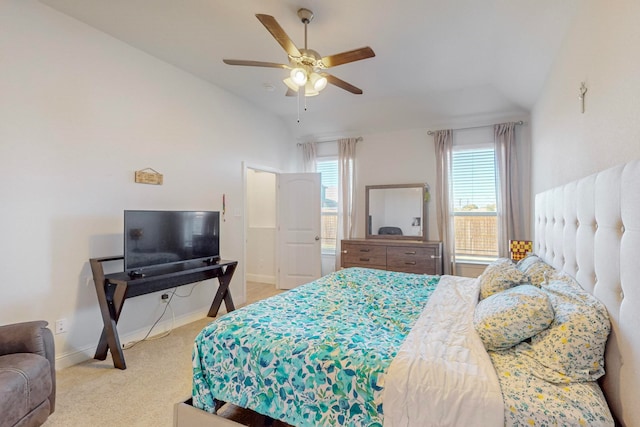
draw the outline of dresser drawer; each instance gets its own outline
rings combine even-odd
[[[357,265],[365,267],[370,266],[380,266],[383,270],[386,263],[386,248],[383,246],[378,246],[362,244],[342,243],[342,266],[344,267]]]
[[[442,243],[435,241],[417,241],[382,239],[346,239],[341,241],[341,267],[363,267],[402,272],[421,274],[439,275],[443,272],[441,254]]]
[[[437,274],[436,264],[437,258],[437,249],[434,247],[387,247],[387,270],[423,274]]]

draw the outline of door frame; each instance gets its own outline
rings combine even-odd
[[[276,168],[251,163],[251,162],[242,161],[242,174],[243,196],[243,209],[242,246],[242,270],[243,274],[242,295],[241,299],[245,304],[247,300],[247,269],[246,265],[247,255],[247,232],[248,222],[247,218],[248,214],[247,174],[249,169],[256,171],[272,173],[276,175],[283,173],[282,171]],[[276,269],[279,263],[278,254],[276,248],[274,246]],[[276,289],[278,289],[278,276],[276,273],[275,284]]]

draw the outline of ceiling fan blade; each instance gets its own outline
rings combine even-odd
[[[357,49],[337,54],[324,57],[321,60],[325,67],[328,68],[372,57],[376,57],[374,51],[369,47],[365,47]]]
[[[287,69],[291,68],[288,65],[276,63],[247,60],[223,59],[224,63],[229,65],[252,66],[259,67],[278,68]]]
[[[289,88],[288,87],[286,94],[285,92],[285,96],[296,96],[297,94],[297,92]]]
[[[301,53],[283,29],[278,23],[273,16],[262,14],[255,14],[258,19],[278,42],[288,54],[293,57],[300,57]]]
[[[328,83],[332,84],[354,94],[359,94],[357,95],[364,94],[362,90],[330,74],[326,73],[321,73],[321,75],[327,78]]]

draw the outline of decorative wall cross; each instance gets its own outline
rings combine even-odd
[[[585,111],[585,95],[587,91],[587,88],[585,82],[581,82],[580,91],[580,95],[579,93],[578,99],[581,100],[581,112],[584,113]]]

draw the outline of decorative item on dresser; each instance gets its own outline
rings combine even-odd
[[[516,262],[524,258],[533,251],[533,242],[526,240],[509,240],[509,247],[510,259]]]
[[[434,241],[386,240],[358,239],[341,240],[342,268],[353,267],[366,267],[392,271],[423,274],[438,275],[442,274],[442,243]]]

